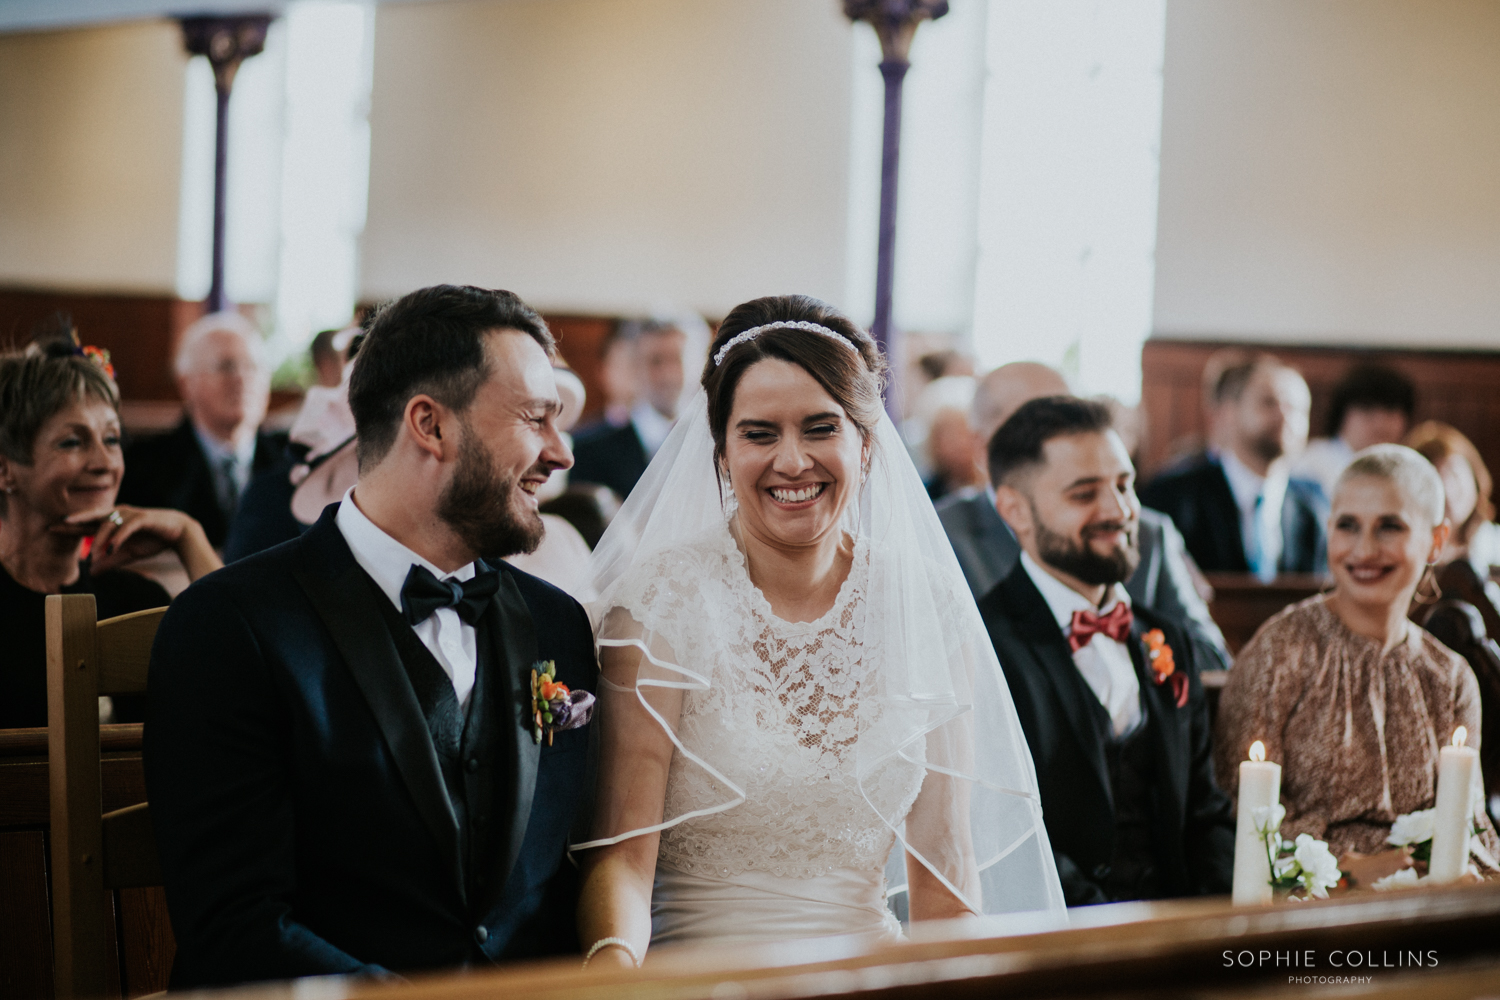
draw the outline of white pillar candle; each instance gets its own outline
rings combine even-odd
[[[1255,813],[1257,809],[1270,810],[1279,804],[1281,769],[1279,764],[1265,761],[1264,745],[1256,740],[1250,748],[1249,759],[1239,764],[1236,841],[1232,894],[1232,902],[1236,905],[1263,905],[1272,902],[1271,875],[1265,839],[1257,829]]]
[[[1467,733],[1465,727],[1459,726],[1454,732],[1452,745],[1441,748],[1439,766],[1429,871],[1430,878],[1435,882],[1452,882],[1461,878],[1467,867],[1472,816],[1472,792],[1478,765],[1477,749],[1465,745]]]

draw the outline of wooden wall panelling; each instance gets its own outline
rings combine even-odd
[[[1146,437],[1141,450],[1142,473],[1148,475],[1169,460],[1182,444],[1201,437],[1204,427],[1200,389],[1203,367],[1212,353],[1227,347],[1269,351],[1302,372],[1313,395],[1311,436],[1324,435],[1332,388],[1354,363],[1369,361],[1384,364],[1408,375],[1417,385],[1416,420],[1436,419],[1450,423],[1472,439],[1493,472],[1500,471],[1500,352],[1487,352],[1338,347],[1162,340],[1152,339],[1142,347],[1142,399],[1146,414]]]
[[[83,342],[110,350],[122,396],[134,400],[175,400],[177,395],[169,363],[176,337],[204,311],[201,303],[187,302],[168,296],[116,295],[0,288],[0,346],[22,346],[28,341],[34,325],[59,311],[72,316]]]
[[[587,422],[598,418],[603,413],[604,399],[602,352],[605,341],[615,329],[617,321],[611,317],[558,314],[544,317],[557,340],[558,350],[563,359],[584,384],[587,397],[581,422]]]

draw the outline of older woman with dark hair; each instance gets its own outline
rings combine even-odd
[[[193,580],[221,566],[198,523],[181,512],[120,506],[114,504],[124,467],[120,444],[119,395],[103,353],[78,347],[70,331],[61,338],[0,357],[0,634],[7,648],[0,666],[0,729],[47,725],[44,607],[47,594],[93,593],[100,619],[167,604],[170,595],[153,581],[120,567],[168,548],[175,550]],[[85,539],[94,540],[89,557],[83,557]]]
[[[1432,465],[1411,449],[1387,443],[1360,451],[1336,480],[1328,536],[1332,591],[1293,605],[1267,622],[1239,654],[1222,697],[1216,736],[1218,775],[1232,793],[1237,782],[1238,766],[1255,740],[1264,743],[1268,759],[1282,762],[1283,837],[1305,832],[1327,841],[1334,854],[1381,852],[1396,817],[1434,805],[1439,750],[1462,725],[1472,746],[1481,736],[1479,688],[1468,663],[1406,617],[1413,600],[1430,599],[1433,565],[1448,540],[1443,485]],[[1474,815],[1484,831],[1478,842],[1493,858],[1500,843],[1481,806]],[[1358,875],[1385,874],[1365,868]]]

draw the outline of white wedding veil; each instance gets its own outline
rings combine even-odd
[[[873,437],[868,477],[844,513],[844,528],[869,544],[870,570],[862,606],[862,654],[876,684],[862,690],[855,750],[855,773],[865,800],[897,838],[887,871],[893,895],[905,887],[904,853],[908,851],[975,912],[988,914],[1065,909],[1045,826],[1033,763],[993,646],[930,500],[890,418],[882,414]],[[644,653],[632,689],[601,681],[600,710],[609,713],[611,698],[635,698],[676,746],[672,765],[706,770],[690,798],[675,794],[656,823],[636,828],[613,814],[604,793],[592,838],[574,848],[602,846],[704,816],[733,810],[745,801],[745,791],[685,746],[662,697],[689,698],[709,687],[718,664],[691,662],[670,628],[626,608],[639,600],[641,574],[663,575],[661,555],[716,533],[729,534],[728,487],[721,493],[705,394],[698,391],[592,554],[593,581],[601,597],[589,607],[600,650],[631,645]],[[920,807],[899,816],[873,788],[883,771],[892,767],[923,768]]]

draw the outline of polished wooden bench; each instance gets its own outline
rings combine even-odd
[[[0,997],[47,1000],[53,996],[53,957],[47,857],[50,816],[47,732],[45,728],[0,730]],[[163,892],[158,888],[121,890],[110,895],[117,932],[109,996],[122,996],[119,969],[124,968],[124,997],[136,997],[165,989],[171,963],[170,930]],[[100,726],[102,801],[104,811],[123,808],[146,800],[141,752],[142,728],[141,724]]]
[[[1500,884],[1380,894],[1365,893],[1327,901],[1260,908],[1234,908],[1224,899],[1110,905],[1071,911],[1071,927],[1050,930],[1025,917],[921,926],[914,941],[866,953],[841,939],[749,947],[658,950],[639,972],[615,970],[581,971],[577,958],[417,978],[406,985],[336,980],[260,986],[235,992],[246,998],[380,998],[384,1000],[478,1000],[499,997],[533,1000],[798,1000],[837,997],[843,1000],[974,1000],[1079,997],[1255,997],[1288,990],[1290,976],[1369,976],[1373,961],[1375,985],[1362,990],[1297,985],[1312,994],[1439,998],[1493,995],[1500,980]]]

